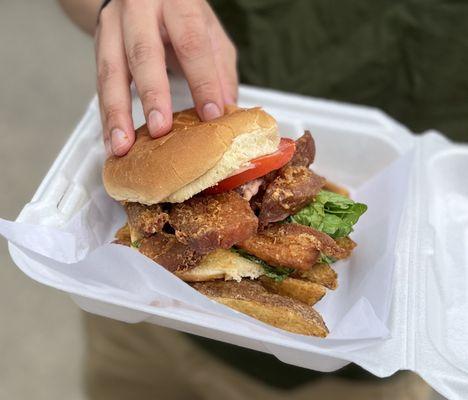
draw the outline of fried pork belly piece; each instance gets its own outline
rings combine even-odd
[[[195,267],[199,263],[202,258],[202,256],[186,245],[178,241],[174,235],[161,232],[142,239],[139,248],[140,252],[154,261],[158,263],[171,272],[186,270]]]
[[[262,227],[269,223],[280,221],[297,212],[311,202],[323,187],[325,180],[305,167],[300,167],[290,166],[285,168],[267,188],[264,194],[260,208],[259,220]]]
[[[276,267],[284,267],[302,270],[310,269],[317,261],[321,253],[334,258],[339,258],[343,256],[344,250],[338,246],[334,240],[326,234],[309,227],[292,223],[277,223],[269,226],[265,229],[253,236],[239,243],[238,247],[255,256],[261,259],[270,265]]]
[[[265,288],[270,292],[289,297],[302,302],[308,305],[313,305],[323,298],[326,293],[326,288],[319,284],[302,279],[291,278],[289,277],[279,282],[264,275],[259,278],[260,281]]]
[[[287,331],[300,334],[313,336],[324,337],[328,334],[328,330],[320,314],[311,307],[301,302],[291,298],[268,292],[261,284],[255,281],[247,280],[243,280],[240,282],[225,282],[221,281],[215,282],[202,282],[193,284],[193,287],[201,293],[216,301],[248,315],[261,321]]]
[[[338,283],[337,274],[329,264],[323,263],[318,263],[313,265],[310,269],[306,270],[296,271],[293,277],[299,277],[307,280],[314,283],[325,286],[327,288],[333,290],[338,287]]]
[[[127,214],[131,237],[132,242],[136,242],[144,237],[147,237],[157,232],[162,231],[164,224],[169,220],[169,215],[165,212],[160,204],[153,205],[149,206],[138,203],[125,203],[124,207]]]
[[[348,237],[343,237],[345,238],[339,238],[335,240],[338,245],[342,250],[336,259],[340,260],[345,259],[350,257],[354,249],[357,245],[352,239]]]
[[[296,149],[292,159],[283,167],[277,170],[273,170],[261,178],[262,182],[257,191],[249,200],[252,208],[256,212],[260,210],[265,192],[269,185],[282,173],[289,167],[293,166],[296,167],[308,167],[313,162],[315,155],[315,143],[309,131],[305,131],[304,135],[295,141]]]
[[[175,229],[175,233],[179,241],[189,246],[199,253],[205,254],[218,248],[226,249],[256,233],[258,225],[258,220],[247,201],[234,191],[206,196],[201,195],[174,206],[170,213],[170,224]]]
[[[310,131],[306,130],[300,138],[295,141],[296,149],[292,158],[287,165],[290,166],[300,166],[309,167],[313,163],[315,156],[316,150],[315,143]]]

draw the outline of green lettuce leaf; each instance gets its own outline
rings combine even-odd
[[[321,252],[319,258],[317,259],[317,263],[322,264],[326,264],[330,265],[336,262],[337,260],[332,257],[330,257]]]
[[[277,282],[281,282],[288,277],[289,277],[294,270],[290,268],[287,268],[273,267],[265,263],[264,262],[262,266],[265,271],[265,275],[270,278],[274,279]]]
[[[345,237],[353,231],[353,227],[359,219],[367,210],[367,206],[361,203],[357,203],[346,197],[333,192],[323,190],[316,196],[315,200],[296,214],[290,217],[290,221],[296,223],[309,226],[328,234],[335,239]]]
[[[131,243],[131,247],[134,248],[139,248],[141,245],[141,240],[137,240],[132,242]]]

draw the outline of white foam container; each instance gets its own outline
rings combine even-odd
[[[319,149],[316,162],[319,171],[333,181],[356,187],[365,182],[407,151],[415,149],[415,161],[410,171],[410,184],[407,203],[403,212],[399,234],[409,239],[397,242],[396,260],[392,284],[393,294],[388,326],[391,338],[376,341],[375,345],[343,354],[335,352],[333,357],[316,352],[308,352],[272,338],[265,346],[265,339],[207,326],[196,313],[175,317],[162,308],[133,304],[96,294],[85,287],[72,289],[44,269],[24,251],[10,243],[10,254],[20,269],[34,280],[67,292],[81,308],[89,312],[132,323],[144,321],[274,354],[282,361],[325,372],[337,370],[352,361],[381,378],[403,369],[415,371],[444,396],[455,399],[468,399],[468,147],[454,145],[433,131],[417,138],[404,127],[376,109],[314,99],[243,86],[240,90],[240,106],[261,105],[278,119],[281,134],[298,134],[305,129],[311,129]],[[94,100],[40,185],[30,203],[25,206],[16,221],[49,226],[62,226],[85,204],[92,190],[101,184],[100,172],[104,157],[97,99]],[[362,146],[361,169],[354,171],[333,168],[332,162],[338,159],[346,166],[348,156],[346,150],[350,146]],[[175,110],[191,106],[184,84],[174,83],[173,90]],[[137,125],[143,122],[141,108],[135,99],[134,118]],[[334,144],[324,138],[333,134],[337,139]]]

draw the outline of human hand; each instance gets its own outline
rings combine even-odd
[[[225,105],[235,103],[237,98],[236,50],[214,13],[205,0],[112,0],[101,12],[95,35],[98,92],[106,153],[121,156],[127,153],[135,141],[135,133],[132,121],[130,83],[133,78],[142,104],[150,135],[155,138],[166,134],[172,126],[172,110],[166,62],[169,68],[180,68],[188,82],[197,112],[202,120],[210,120],[222,115]]]

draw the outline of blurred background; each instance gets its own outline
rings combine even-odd
[[[65,16],[55,0],[28,1],[27,0],[1,1],[0,24],[1,43],[0,48],[1,72],[0,91],[0,217],[14,220],[24,204],[29,201],[38,185],[81,116],[95,91],[94,76],[94,57],[92,40],[74,26]],[[85,345],[81,324],[81,313],[67,295],[39,285],[22,274],[10,260],[5,241],[0,241],[0,399],[85,399],[81,379],[81,366]]]
[[[0,88],[0,217],[14,220],[24,204],[30,200],[37,187],[85,109],[95,91],[94,76],[94,57],[92,40],[74,26],[65,16],[55,0],[36,1],[17,0],[0,2],[0,69],[1,73]],[[79,310],[65,294],[40,285],[26,277],[10,260],[5,240],[0,241],[0,399],[60,399],[79,400],[85,398],[81,386],[81,363],[84,347]]]

